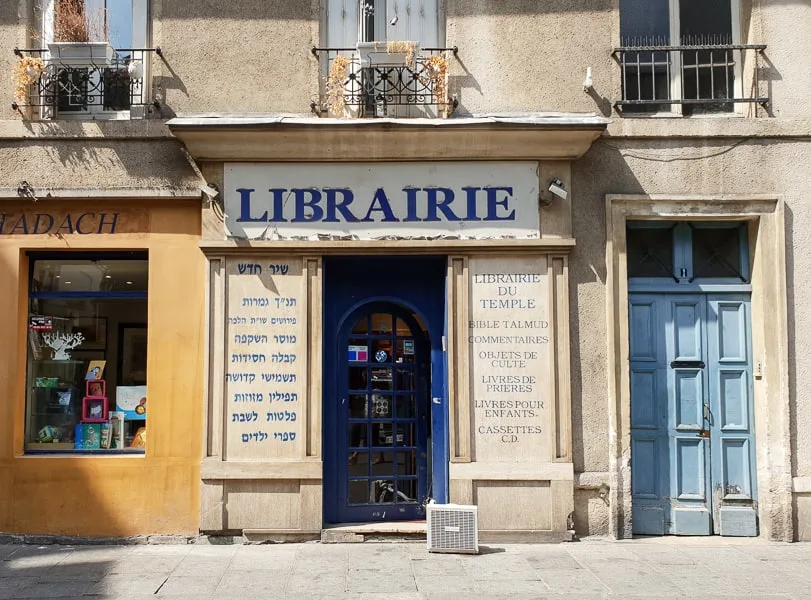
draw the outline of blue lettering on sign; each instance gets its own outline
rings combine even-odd
[[[0,235],[39,235],[54,234],[58,235],[71,234],[87,235],[92,234],[115,234],[119,213],[101,213],[88,212],[75,215],[69,213],[58,218],[48,213],[37,213],[32,215],[22,214],[18,216],[10,216],[6,213],[0,213]]]
[[[458,195],[453,189],[442,187],[418,187],[408,186],[399,191],[405,199],[405,214],[396,210],[403,204],[391,202],[395,197],[381,187],[376,189],[372,198],[361,202],[350,188],[272,188],[267,190],[271,197],[270,210],[264,210],[254,205],[257,191],[253,188],[236,188],[239,198],[239,215],[236,221],[242,223],[275,223],[288,222],[284,215],[285,206],[289,206],[290,222],[297,223],[327,222],[332,223],[380,222],[384,223],[415,222],[516,221],[516,209],[510,205],[514,198],[513,186],[462,187]]]

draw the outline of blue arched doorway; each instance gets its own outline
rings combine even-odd
[[[445,259],[399,258],[347,258],[325,260],[324,363],[324,516],[327,523],[424,519],[424,503],[430,498],[447,501],[447,410],[445,378],[445,356],[441,346],[444,333]]]

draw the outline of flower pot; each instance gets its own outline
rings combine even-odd
[[[111,66],[115,60],[116,52],[108,42],[49,42],[48,47],[52,60],[66,67]]]
[[[397,52],[389,53],[387,49],[388,42],[374,41],[372,42],[357,42],[357,50],[359,55],[361,67],[390,66],[407,66],[406,60],[407,54],[404,52]],[[419,50],[419,45],[415,43],[414,50],[414,56],[416,56]]]

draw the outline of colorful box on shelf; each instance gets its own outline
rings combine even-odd
[[[108,420],[108,401],[106,395],[106,382],[103,380],[88,380],[86,383],[86,395],[82,401],[82,423],[106,423]]]
[[[116,389],[116,410],[122,412],[127,420],[146,420],[147,396],[147,386],[118,386]]]

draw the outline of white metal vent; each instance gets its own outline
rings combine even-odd
[[[477,507],[471,506],[448,504],[428,504],[426,508],[427,532],[427,547],[430,552],[461,553],[478,554],[478,544]]]

